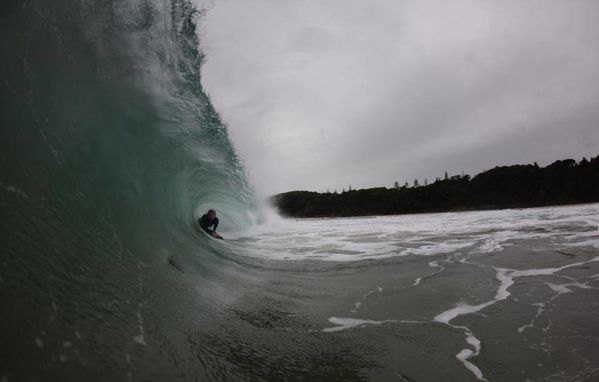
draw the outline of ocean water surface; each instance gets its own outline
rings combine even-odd
[[[376,365],[363,372],[367,379],[434,380],[496,380],[591,381],[599,378],[599,358],[593,348],[599,341],[599,236],[599,205],[586,205],[529,209],[356,218],[282,220],[269,230],[236,240],[244,249],[245,254],[261,260],[262,266],[290,273],[291,285],[277,285],[276,291],[286,296],[297,293],[303,296],[303,303],[314,307],[313,315],[323,323],[309,332],[335,333],[358,342],[354,351],[361,353],[370,345],[378,358],[368,354],[361,355]]]
[[[224,126],[201,86],[200,67],[204,58],[196,29],[202,14],[188,1],[119,0],[99,1],[5,1],[0,19],[0,381],[229,381],[233,380],[554,381],[591,381],[599,379],[599,292],[599,204],[535,209],[341,219],[287,220],[263,214]],[[229,240],[215,241],[198,231],[196,219],[209,208],[215,208],[221,220],[219,231]]]

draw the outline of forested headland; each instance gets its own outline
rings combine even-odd
[[[417,180],[411,188],[406,184],[400,187],[397,181],[392,189],[384,187],[344,191],[340,193],[331,192],[292,191],[272,196],[270,200],[282,215],[293,217],[333,217],[379,215],[493,209],[517,208],[599,202],[599,156],[588,160],[584,158],[578,162],[572,159],[559,160],[545,167],[540,167],[536,164],[504,166],[494,168],[471,177],[465,174],[438,178],[432,184],[418,185]]]

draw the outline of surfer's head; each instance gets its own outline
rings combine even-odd
[[[214,209],[209,209],[207,213],[209,218],[212,219],[214,219],[216,217],[216,213]]]

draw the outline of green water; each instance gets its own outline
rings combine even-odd
[[[195,28],[198,12],[186,1],[8,1],[0,6],[0,345],[0,381],[224,381],[339,380],[464,381],[478,378],[456,355],[477,350],[465,334],[480,339],[480,352],[468,359],[488,380],[597,380],[599,365],[596,353],[598,272],[597,205],[561,209],[304,221],[277,221],[256,226],[258,206],[224,127],[200,85],[201,54]],[[218,210],[220,230],[230,241],[211,240],[198,231],[195,219],[209,207]],[[466,312],[445,323],[442,318],[458,306],[467,306]],[[500,276],[513,275],[513,283],[501,299],[494,297],[507,283]],[[529,269],[532,275],[512,274],[504,269]]]

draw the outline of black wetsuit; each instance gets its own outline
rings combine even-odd
[[[212,220],[211,221],[208,215],[209,214],[204,214],[198,221],[200,228],[209,234],[216,231],[219,221],[216,217]],[[210,229],[211,226],[214,226],[213,229]]]

